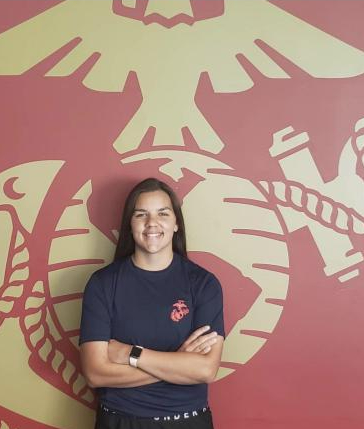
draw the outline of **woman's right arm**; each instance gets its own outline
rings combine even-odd
[[[91,277],[88,282],[84,292],[80,334],[80,354],[82,371],[85,378],[90,387],[133,387],[153,383],[159,380],[143,371],[126,365],[122,366],[110,360],[108,352],[109,343],[109,339],[111,335],[111,298],[113,294],[112,288],[113,280],[113,267],[109,266],[102,271],[95,272]]]
[[[98,387],[124,387],[124,388],[140,386],[157,382],[160,380],[145,372],[137,368],[132,367],[128,365],[122,365],[112,362],[109,358],[108,349],[109,343],[105,341],[90,341],[82,344],[80,350],[81,362],[83,373],[89,386],[93,388]]]

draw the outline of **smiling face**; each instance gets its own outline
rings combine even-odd
[[[160,190],[141,193],[137,199],[131,221],[131,227],[132,233],[135,243],[135,251],[134,256],[136,260],[147,259],[153,256],[153,260],[157,260],[154,256],[158,256],[158,265],[168,265],[173,255],[172,242],[174,233],[178,230],[178,226],[176,222],[176,217],[168,194]]]

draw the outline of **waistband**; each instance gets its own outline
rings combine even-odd
[[[121,417],[130,418],[142,419],[158,421],[171,421],[184,420],[196,417],[210,411],[209,407],[205,407],[199,410],[188,411],[184,412],[180,412],[171,415],[158,417],[140,417],[136,416],[116,410],[111,409],[100,403],[100,410],[108,414],[116,415]]]

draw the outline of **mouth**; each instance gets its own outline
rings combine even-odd
[[[144,236],[148,238],[152,238],[161,237],[165,234],[161,232],[159,233],[143,233]]]

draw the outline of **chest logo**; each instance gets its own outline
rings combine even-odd
[[[184,300],[178,300],[177,302],[173,304],[173,309],[170,315],[171,320],[175,322],[179,322],[183,317],[189,313],[189,309],[187,305]]]

